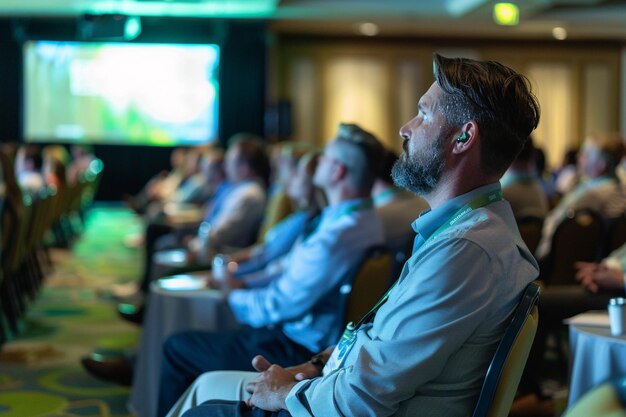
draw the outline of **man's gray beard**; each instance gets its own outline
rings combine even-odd
[[[392,171],[392,177],[394,184],[418,195],[424,195],[430,193],[438,183],[443,172],[444,159],[442,149],[444,143],[434,143],[435,148],[431,155],[422,155],[420,159],[427,159],[422,163],[416,161],[410,160],[407,153],[402,154],[394,164]]]

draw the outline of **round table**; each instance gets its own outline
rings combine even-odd
[[[626,336],[612,336],[609,327],[595,327],[578,324],[569,324],[569,335],[571,358],[570,387],[569,393],[568,406],[572,406],[581,396],[594,387],[612,378],[626,375]]]
[[[199,274],[185,274],[166,278],[152,282],[151,289],[143,324],[143,330],[136,359],[131,396],[129,400],[129,409],[139,417],[154,417],[157,412],[160,372],[163,344],[170,335],[187,330],[199,330],[208,331],[232,329],[240,327],[218,291],[204,288],[205,279]]]

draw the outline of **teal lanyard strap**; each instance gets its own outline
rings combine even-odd
[[[363,210],[367,210],[373,208],[373,202],[371,198],[367,198],[355,204],[345,207],[336,214],[334,218],[337,218]]]
[[[491,203],[499,201],[503,198],[501,189],[482,195],[471,201],[469,203],[462,207],[445,222],[426,240],[425,244],[443,232],[443,231],[457,223],[461,218],[472,211],[485,206]],[[370,311],[359,320],[355,326],[351,321],[348,325],[348,330],[355,330],[362,324],[368,321],[387,300],[391,291],[393,290],[398,281],[396,281]]]

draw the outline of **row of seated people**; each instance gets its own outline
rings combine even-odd
[[[541,228],[540,236],[535,236],[528,242],[536,257],[542,263],[550,258],[555,231],[561,223],[577,211],[588,210],[596,213],[610,225],[612,219],[621,218],[626,209],[626,185],[621,182],[617,171],[625,154],[624,138],[618,133],[592,134],[585,140],[578,161],[578,171],[583,179],[561,198],[557,205],[551,209],[546,195],[535,169],[533,148],[530,142],[522,151],[502,179],[504,196],[511,203],[517,220],[521,223],[528,219],[534,219]],[[605,256],[611,248],[606,248]]]
[[[170,337],[164,344],[157,409],[132,409],[140,415],[165,415],[196,376],[205,371],[222,369],[253,370],[249,359],[260,352],[264,356],[253,365],[258,370],[264,370],[270,362],[286,365],[303,362],[340,337],[342,321],[337,299],[340,280],[363,256],[369,247],[385,243],[384,228],[368,200],[385,152],[378,141],[370,134],[353,125],[342,125],[336,139],[327,145],[313,176],[313,183],[325,192],[329,205],[322,210],[319,224],[309,235],[298,240],[291,250],[280,274],[261,288],[242,288],[245,279],[237,279],[235,272],[245,267],[245,262],[229,274],[220,286],[225,300],[238,321],[246,326],[237,330],[183,332]],[[463,345],[468,338],[473,339],[468,346],[495,346],[500,338],[494,334],[502,331],[519,292],[536,274],[536,266],[528,250],[518,240],[512,252],[509,227],[515,227],[508,204],[500,201],[505,219],[501,224],[499,233],[490,233],[476,245],[467,241],[466,227],[483,217],[479,215],[458,226],[464,237],[451,252],[438,250],[422,257],[413,266],[424,273],[407,288],[395,291],[412,291],[421,286],[431,287],[437,282],[447,282],[432,300],[420,299],[415,293],[402,312],[392,312],[399,300],[389,301],[381,320],[386,321],[381,338],[392,336],[386,332],[403,323],[405,313],[415,319],[415,314],[432,324],[433,320],[441,324],[437,331],[455,339],[454,345]],[[466,203],[475,208],[500,199],[497,181],[503,170],[502,164],[484,177],[478,168],[475,176],[484,187],[477,187],[473,180],[464,186],[469,193],[439,208],[436,223],[415,222],[414,227],[420,231],[414,248],[431,247],[428,243],[440,233],[448,216],[457,213],[467,214]],[[510,262],[495,262],[514,275],[514,280],[500,289],[495,308],[508,312],[484,329],[477,329],[476,313],[482,316],[488,303],[467,301],[468,292],[459,289],[494,287],[482,278],[494,258],[483,254],[484,244],[496,253],[503,249],[511,257]],[[415,191],[423,191],[421,187],[434,187],[439,179],[415,180],[404,164],[395,164],[395,177],[403,186]],[[410,353],[410,344],[424,342],[424,346],[440,349],[439,338],[411,332],[410,342],[397,359],[401,362],[421,353]],[[429,313],[429,302],[440,305],[444,298],[450,302],[447,312],[454,315],[463,304],[463,320],[450,320],[446,313],[437,319]],[[82,362],[93,375],[110,379],[111,374],[103,362],[93,357]],[[443,175],[446,163],[436,158],[421,161],[425,166],[423,175]],[[476,398],[460,395],[450,409],[467,407]],[[331,351],[326,351],[311,366],[318,374]],[[407,209],[393,213],[394,221],[403,223],[407,232],[411,221],[399,219]],[[395,190],[388,186],[386,196],[380,200],[392,199]],[[462,258],[466,261],[449,264],[443,259]],[[504,156],[507,165],[519,148]],[[478,387],[482,378],[469,380],[464,381]],[[403,135],[408,138],[412,128],[408,124]],[[458,175],[468,167],[453,169]],[[463,143],[472,138],[464,132]],[[422,374],[418,379],[428,382],[428,377]],[[411,268],[404,267],[403,275],[410,273]],[[443,364],[434,359],[437,369]],[[486,191],[490,198],[480,198]],[[444,277],[457,277],[448,282]],[[481,202],[474,207],[475,199]]]
[[[584,179],[571,187],[554,208],[548,210],[548,200],[534,171],[531,151],[523,151],[502,181],[505,198],[510,201],[522,230],[524,221],[530,218],[536,220],[527,240],[529,246],[536,245],[535,255],[541,264],[540,280],[544,284],[540,306],[541,320],[522,386],[522,392],[538,399],[545,398],[541,386],[545,380],[558,379],[567,374],[567,354],[564,341],[564,319],[589,310],[606,309],[610,298],[624,295],[623,273],[620,262],[626,250],[622,245],[626,243],[626,186],[619,178],[620,163],[625,159],[624,137],[617,133],[592,134],[585,140],[577,162],[578,177]],[[555,353],[547,347],[550,336],[556,345],[559,362],[556,367],[546,364],[546,356]]]
[[[256,327],[268,325],[302,315],[322,294],[333,290],[363,257],[368,248],[386,244],[399,254],[402,263],[405,250],[411,246],[414,234],[410,228],[410,222],[428,207],[425,201],[393,186],[391,176],[391,169],[397,158],[390,152],[385,150],[366,132],[353,125],[341,125],[339,136],[342,140],[322,156],[313,151],[289,162],[277,176],[284,179],[287,192],[297,210],[267,232],[265,242],[229,256],[229,266],[233,275],[220,286],[228,295],[228,304],[239,323]],[[314,329],[298,330],[301,324],[294,323],[292,327],[297,341],[311,340],[307,346],[311,351],[335,336],[341,316],[336,299],[330,299],[315,309],[322,317],[308,325]],[[229,234],[237,234],[233,227],[241,229],[241,218],[254,216],[256,209],[250,212],[251,203],[241,203],[242,199],[254,197],[256,192],[228,196],[224,205],[229,208],[223,215],[237,214],[236,220],[210,228],[214,232],[230,226]],[[227,167],[230,162],[235,168],[254,163],[258,158],[246,157],[252,147],[256,153],[263,150],[259,141],[246,138],[232,143],[225,157],[226,172],[237,172]],[[105,367],[106,361],[98,361],[99,354],[83,360],[83,364],[91,373],[108,379],[111,374]],[[347,138],[374,144],[367,161],[347,143]],[[336,168],[333,160],[349,160],[351,170],[368,168],[369,172],[359,175]],[[121,382],[130,382],[131,376],[129,370],[121,371],[119,362],[107,359],[108,363],[118,369]],[[289,301],[280,305],[271,300],[288,296]],[[325,338],[317,342],[313,336],[323,334]],[[267,312],[266,303],[277,304]],[[329,156],[331,152],[338,154],[342,159]],[[255,171],[244,167],[244,172]],[[368,200],[373,191],[373,201]],[[210,242],[217,241],[211,235]],[[227,233],[214,235],[220,237]]]
[[[42,147],[36,144],[10,144],[5,147],[14,161],[15,177],[21,191],[26,195],[35,197],[49,189],[53,189],[55,193],[60,195],[62,200],[70,201],[69,205],[73,206],[72,216],[57,216],[59,221],[54,224],[49,237],[52,245],[66,247],[82,230],[84,219],[81,215],[85,212],[77,209],[81,204],[85,207],[87,200],[93,200],[103,166],[102,161],[96,158],[90,145],[75,144],[71,145],[68,152],[65,146],[53,144]]]
[[[212,154],[219,152],[209,147],[180,147],[172,150],[170,158],[171,169],[162,171],[150,179],[137,194],[125,196],[125,203],[149,222],[162,220],[167,207],[171,205],[200,205],[206,202],[214,193],[216,184],[207,170],[211,169],[211,159],[221,156]]]
[[[320,223],[308,237],[296,243],[285,271],[263,288],[231,289],[224,294],[238,319],[258,326],[220,332],[186,332],[172,336],[165,344],[161,370],[161,390],[157,415],[165,415],[194,378],[206,370],[261,370],[260,379],[251,386],[250,410],[245,403],[209,405],[192,410],[190,415],[230,415],[230,411],[263,415],[286,408],[294,415],[469,415],[474,407],[489,363],[525,288],[538,274],[537,264],[519,237],[509,204],[502,199],[498,180],[538,123],[539,108],[526,79],[499,63],[447,58],[435,54],[434,67],[436,81],[418,102],[419,113],[400,130],[405,152],[393,168],[394,180],[401,186],[426,197],[433,210],[421,215],[412,225],[417,232],[412,256],[387,298],[361,322],[347,329],[338,349],[323,349],[339,339],[341,328],[335,290],[339,274],[357,261],[368,247],[384,242],[383,226],[368,201],[383,149],[373,136],[352,125],[342,126],[336,138],[326,146],[312,180],[327,194],[328,206],[322,210]],[[263,352],[251,365],[250,358]],[[292,313],[282,305],[292,305]]]
[[[175,267],[186,269],[201,269],[217,253],[248,246],[257,241],[257,235],[264,239],[273,238],[274,234],[267,234],[267,229],[295,209],[298,213],[286,224],[280,234],[284,235],[286,230],[291,229],[290,233],[280,237],[290,246],[294,240],[288,236],[297,236],[306,218],[305,211],[315,214],[326,204],[324,194],[317,187],[309,194],[301,184],[290,185],[296,174],[297,162],[307,148],[289,144],[283,145],[277,157],[273,157],[271,187],[266,191],[265,186],[268,176],[268,158],[259,139],[248,135],[235,135],[225,157],[217,148],[204,151],[201,164],[205,182],[214,191],[205,206],[201,224],[188,227],[180,227],[174,216],[166,216],[166,222],[149,217],[145,231],[144,271],[138,288],[143,296],[147,293],[151,281],[170,272]],[[394,253],[406,251],[413,236],[409,226],[410,220],[427,207],[426,203],[392,186],[390,172],[395,158],[389,152],[389,158],[380,157],[385,161],[386,174],[375,182],[373,192],[374,202],[384,220],[388,245]],[[120,314],[132,321],[140,321],[144,310],[125,303],[120,306]],[[136,289],[136,285],[130,284],[130,294]],[[315,169],[309,168],[309,178]],[[172,248],[183,248],[176,250],[166,250]],[[398,260],[403,261],[400,253]],[[311,162],[316,163],[315,157]]]
[[[55,166],[64,167],[55,157],[52,148],[48,149],[42,171],[37,171],[36,164],[32,165],[32,159],[42,160],[41,155],[35,152],[36,147],[29,145],[23,145],[14,153],[15,147],[4,145],[0,151],[2,242],[1,250],[2,268],[0,275],[0,343],[18,335],[21,327],[19,323],[26,311],[28,304],[35,296],[41,285],[45,274],[44,267],[49,264],[49,258],[43,250],[54,243],[56,239],[50,237],[53,229],[70,231],[71,219],[78,218],[92,200],[102,171],[102,163],[98,160],[93,160],[82,169],[74,171],[76,177],[74,182],[66,183],[64,169],[55,170]],[[71,233],[77,233],[79,228],[73,228]],[[38,173],[38,180],[33,180]]]

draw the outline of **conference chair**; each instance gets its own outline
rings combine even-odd
[[[562,417],[626,417],[626,377],[621,377],[606,382],[594,388],[582,397],[570,408],[566,412]]]
[[[542,266],[541,279],[548,285],[579,285],[575,278],[576,271],[574,265],[577,261],[595,262],[600,260],[602,248],[605,241],[605,225],[604,220],[596,211],[584,209],[572,212],[558,225],[553,236],[551,250],[546,261]]]
[[[377,246],[369,249],[355,271],[351,271],[343,282],[339,289],[342,296],[341,300],[344,310],[344,323],[346,324],[350,322],[357,323],[376,303],[384,294],[388,287],[389,277],[392,272],[392,258],[386,248]]]
[[[532,254],[536,250],[541,238],[544,219],[540,217],[530,215],[528,216],[524,216],[517,219],[517,225],[522,239]]]
[[[262,223],[259,230],[257,243],[263,242],[266,234],[271,228],[290,215],[293,211],[292,203],[289,197],[284,190],[277,191],[269,198]]]
[[[497,348],[486,374],[476,407],[473,413],[473,417],[504,417],[508,416],[522,374],[536,333],[538,322],[538,307],[540,288],[537,284],[532,283],[526,288],[502,339]]]
[[[622,214],[621,216],[609,219],[606,220],[606,233],[605,246],[602,254],[602,258],[606,257],[612,252],[626,243],[626,214]]]

